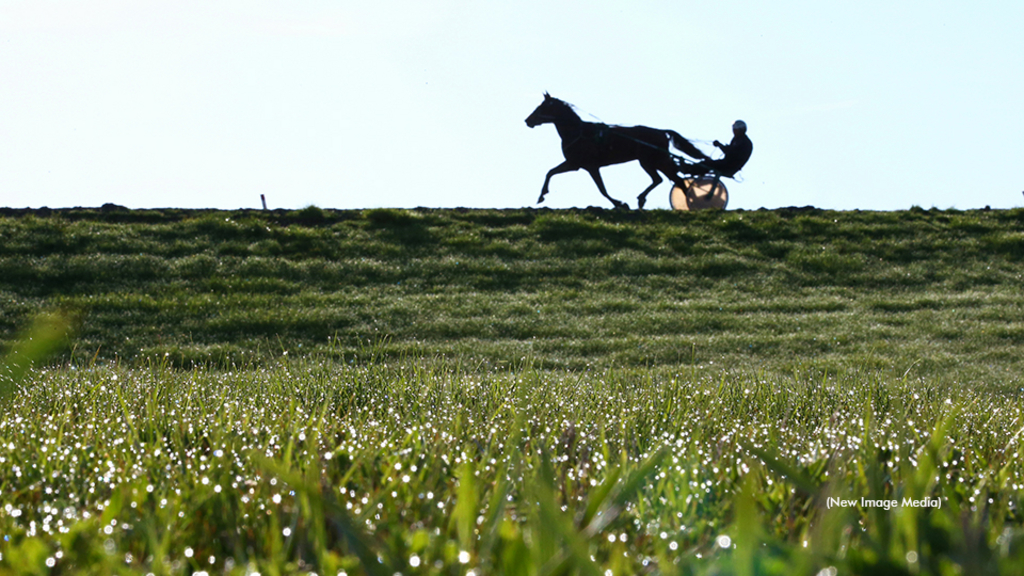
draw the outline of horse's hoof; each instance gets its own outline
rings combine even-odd
[[[642,210],[644,207],[646,202],[646,198],[643,196],[638,196],[638,210]]]

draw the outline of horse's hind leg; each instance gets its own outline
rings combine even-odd
[[[660,184],[663,180],[655,167],[642,162],[641,166],[652,179],[652,183],[637,197],[638,203],[638,209],[643,209],[646,202],[646,198],[650,191]]]
[[[587,169],[602,195],[612,202],[616,209],[629,209],[628,204],[617,200],[613,198],[608,194],[599,171],[599,168],[595,168],[591,169]]]
[[[686,173],[683,167],[677,164],[666,154],[666,156],[658,161],[656,167],[659,171],[663,173],[675,184],[681,187],[685,187],[686,185],[684,177],[680,175],[681,172]],[[693,165],[686,165],[686,169],[690,169]]]

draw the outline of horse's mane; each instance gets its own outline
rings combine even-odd
[[[582,118],[575,112],[574,107],[570,104],[560,99],[551,96],[547,94],[544,94],[557,105],[564,110],[566,114],[577,121],[582,122]]]

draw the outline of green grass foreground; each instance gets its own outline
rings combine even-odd
[[[810,209],[682,214],[668,212],[389,210],[334,212],[310,208],[298,212],[62,211],[45,214],[0,213],[0,332],[7,355],[0,363],[0,573],[187,574],[706,574],[1024,574],[1022,340],[1024,336],[1024,211],[830,212]]]

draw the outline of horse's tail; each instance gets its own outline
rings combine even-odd
[[[673,130],[666,130],[665,132],[669,137],[673,146],[677,149],[696,159],[705,159],[707,156],[688,140]]]

